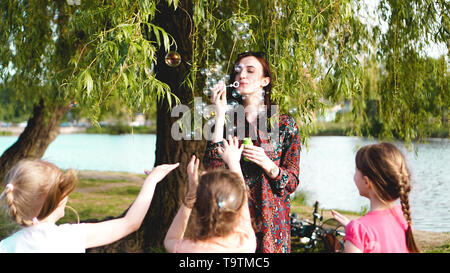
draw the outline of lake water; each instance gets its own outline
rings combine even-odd
[[[82,170],[115,171],[137,173],[143,173],[145,169],[152,169],[154,164],[155,156],[156,135],[150,134],[142,135],[138,134],[132,135],[81,134],[61,134],[51,143],[43,157],[44,159],[54,163],[59,167],[64,169],[71,168]],[[17,137],[13,136],[0,137],[0,154],[16,141]]]
[[[368,200],[360,196],[353,181],[354,170],[355,166],[354,159],[358,147],[376,142],[370,140],[353,137],[342,137],[327,136],[323,137],[312,137],[309,141],[309,149],[303,148],[301,155],[299,190],[307,192],[308,204],[313,204],[315,200],[319,200],[321,208],[330,208],[359,211],[369,206]],[[146,169],[150,169],[154,166],[156,135],[121,135],[117,136],[84,134],[59,135],[47,150],[43,158],[52,162],[62,168],[72,168],[82,170],[117,171],[141,173]],[[402,147],[402,143],[397,143],[407,157],[409,167],[412,173],[412,189],[410,199],[414,229],[441,232],[450,232],[450,139],[435,139],[426,144],[419,144],[417,154]],[[1,136],[0,141],[0,154],[16,141],[17,137],[13,136]]]
[[[355,157],[357,148],[368,144],[376,143],[376,141],[353,137],[325,136],[327,137],[312,137],[309,142],[309,151],[305,147],[302,151],[300,166],[300,185],[299,190],[306,191],[307,203],[311,205],[318,200],[322,208],[334,208],[360,212],[364,207],[369,208],[369,200],[360,196],[353,180],[355,168]],[[417,155],[404,147],[402,143],[396,143],[406,156],[408,166],[412,176],[411,180],[412,188],[410,195],[410,205],[412,213],[413,229],[444,232],[450,232],[450,139],[434,139],[425,144],[419,144]]]

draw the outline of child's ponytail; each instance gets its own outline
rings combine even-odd
[[[59,206],[60,202],[74,190],[77,184],[77,176],[73,170],[69,170],[65,173],[53,164],[39,159],[25,159],[16,164],[7,174],[5,178],[6,186],[0,199],[6,208],[11,218],[21,226],[30,226],[47,217]]]
[[[420,251],[415,242],[412,230],[411,223],[412,222],[408,196],[411,188],[410,186],[409,179],[409,175],[403,175],[403,177],[400,181],[399,185],[400,191],[399,197],[400,197],[401,204],[403,213],[408,224],[408,227],[405,233],[406,238],[406,242],[409,252],[413,253],[417,253],[420,252]]]

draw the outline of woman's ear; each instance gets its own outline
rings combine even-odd
[[[264,77],[262,80],[262,87],[266,87],[270,82],[271,81],[270,77]]]

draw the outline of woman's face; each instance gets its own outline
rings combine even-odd
[[[264,76],[263,68],[261,64],[258,59],[252,56],[248,56],[241,59],[235,68],[236,72],[235,78],[234,80],[239,82],[239,86],[237,89],[242,96],[250,95],[257,91],[258,93],[270,82],[270,78]]]

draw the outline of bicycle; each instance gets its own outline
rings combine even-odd
[[[325,252],[327,253],[342,252],[344,248],[343,241],[345,234],[345,228],[337,221],[333,217],[322,222],[323,216],[318,213],[319,202],[317,200],[314,205],[313,218],[313,222],[304,219],[300,220],[297,214],[293,212],[290,216],[291,232],[291,238],[292,248],[298,248],[304,252]]]

